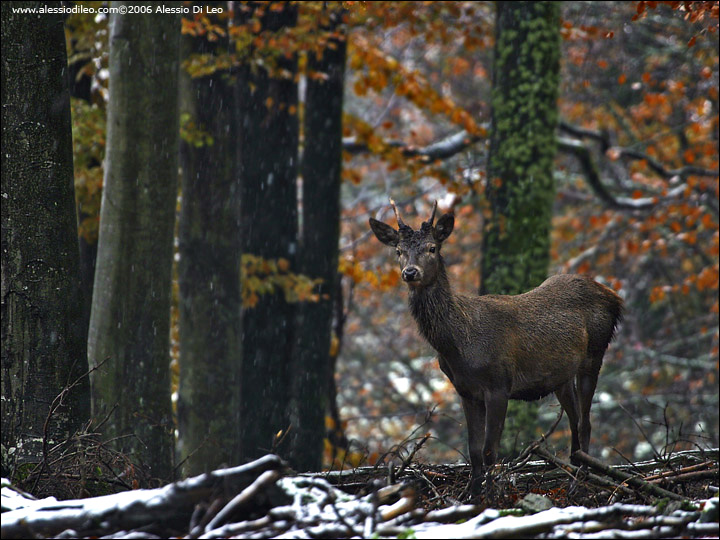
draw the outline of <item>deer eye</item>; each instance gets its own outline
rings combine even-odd
[[[429,252],[431,253],[435,253],[436,251],[436,247],[434,246],[430,246],[429,248]]]
[[[396,253],[398,257],[400,257],[402,253],[402,251],[398,248],[397,250],[396,248]]]

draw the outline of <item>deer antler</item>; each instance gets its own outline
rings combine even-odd
[[[402,220],[400,216],[394,201],[391,197],[390,199],[390,203],[394,211],[399,227],[407,227],[405,223]]]
[[[437,200],[435,200],[433,207],[431,216],[429,220],[429,223],[431,227],[433,226],[437,208]]]

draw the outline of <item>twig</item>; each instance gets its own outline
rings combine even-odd
[[[31,492],[36,492],[37,485],[44,471],[47,467],[48,449],[48,434],[50,421],[52,417],[62,404],[65,398],[74,387],[109,360],[110,356],[106,358],[75,379],[72,383],[67,383],[60,393],[56,396],[52,402],[47,416],[44,422],[43,427],[42,454],[42,460],[39,465],[40,470],[36,474],[37,466],[32,473],[37,475]],[[77,361],[76,359],[71,368],[71,372]]]
[[[563,410],[561,409],[555,421],[549,429],[538,439],[530,444],[513,462],[508,469],[508,473],[520,468],[526,464],[534,450],[544,443],[550,435],[554,432],[563,416]]]
[[[403,462],[395,478],[400,478],[407,467],[411,462],[413,458],[416,453],[430,438],[431,435],[428,431],[423,437],[415,446],[408,456]]]

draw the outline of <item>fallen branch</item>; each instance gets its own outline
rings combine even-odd
[[[642,492],[658,497],[681,501],[687,498],[666,490],[637,477],[617,470],[596,459],[582,451],[578,450],[573,455],[573,457],[594,469],[610,477],[636,488]]]
[[[582,472],[580,468],[551,454],[545,447],[540,446],[532,451],[540,457],[552,463],[568,474],[575,480],[583,477],[594,482],[604,488],[623,491],[626,494],[633,494],[632,490],[623,485],[619,485],[606,478],[587,472]]]
[[[238,513],[251,504],[258,498],[259,493],[266,490],[278,480],[282,475],[276,470],[269,470],[264,472],[249,486],[236,496],[209,522],[205,528],[206,533],[216,528],[223,524],[228,522],[233,515]]]
[[[712,461],[707,461],[705,462],[681,468],[677,470],[665,471],[664,472],[644,477],[644,481],[652,481],[668,477],[673,476],[681,475],[685,473],[711,468],[714,464]]]
[[[698,480],[713,478],[717,479],[719,470],[717,468],[708,470],[691,472],[682,474],[665,477],[649,481],[654,484],[671,484],[691,482]]]

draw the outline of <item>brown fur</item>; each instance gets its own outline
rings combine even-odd
[[[552,276],[536,288],[523,294],[471,296],[453,293],[440,252],[441,244],[453,230],[454,217],[446,213],[434,227],[432,221],[423,223],[419,232],[402,223],[399,230],[370,218],[370,227],[381,242],[396,247],[403,278],[408,283],[410,309],[422,335],[438,353],[440,367],[451,381],[462,399],[467,423],[474,480],[479,479],[483,470],[496,461],[508,399],[535,400],[554,392],[568,416],[572,434],[572,453],[579,449],[587,452],[590,438],[589,412],[604,354],[622,314],[622,300],[615,292],[587,277],[567,274]]]

